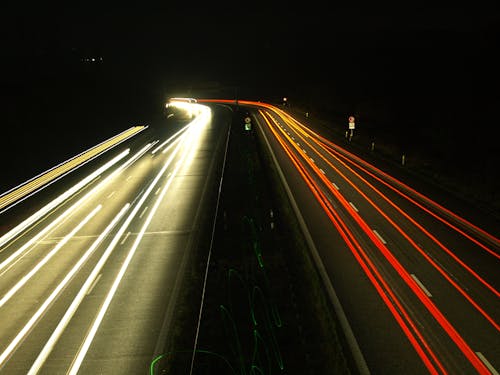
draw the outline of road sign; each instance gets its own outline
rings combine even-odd
[[[252,119],[248,116],[244,118],[245,125],[245,129],[246,131],[250,131],[252,127],[251,120]]]
[[[349,122],[349,129],[355,129],[355,117],[353,116],[349,116],[348,120]]]

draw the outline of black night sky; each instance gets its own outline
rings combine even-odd
[[[449,148],[460,149],[474,163],[498,165],[498,149],[492,133],[498,128],[499,46],[500,14],[494,3],[440,6],[409,5],[406,1],[398,8],[376,4],[369,7],[327,4],[313,8],[309,2],[297,5],[290,3],[216,2],[152,5],[159,3],[129,5],[125,2],[106,5],[84,2],[79,5],[18,4],[3,8],[1,61],[2,145],[19,144],[20,151],[14,164],[6,147],[2,147],[2,191],[17,179],[32,176],[37,170],[33,160],[45,160],[51,166],[115,133],[138,123],[146,123],[161,113],[164,100],[169,96],[185,95],[216,98],[239,98],[275,102],[285,95],[293,103],[327,114],[343,115],[353,113],[365,121],[405,134],[433,135],[432,141],[440,140]]]

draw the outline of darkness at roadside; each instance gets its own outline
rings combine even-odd
[[[287,96],[289,105],[341,126],[347,126],[347,116],[356,116],[356,132],[380,144],[387,143],[410,160],[417,158],[454,173],[464,181],[475,180],[482,185],[493,202],[498,202],[500,153],[495,135],[498,121],[496,88],[500,85],[499,14],[496,5],[459,6],[408,6],[396,7],[343,5],[327,9],[312,5],[300,9],[278,6],[260,7],[212,6],[185,8],[179,5],[148,8],[124,3],[119,7],[89,3],[84,6],[59,7],[39,4],[25,9],[11,4],[6,10],[8,17],[1,30],[5,43],[0,53],[2,133],[0,191],[4,191],[131,126],[148,123],[161,114],[168,96],[189,96],[205,98],[239,98],[279,104]]]

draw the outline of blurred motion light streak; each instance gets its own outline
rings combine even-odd
[[[305,143],[314,150],[327,164],[362,196],[381,216],[407,240],[409,244],[429,262],[458,292],[498,331],[500,331],[500,326],[468,293],[432,258],[393,220],[349,178],[346,176],[337,168],[321,153],[316,150],[314,146],[304,139]],[[462,261],[449,249],[414,219],[395,204],[379,190],[341,160],[337,160],[342,164],[352,173],[358,177],[365,185],[369,187],[414,225],[418,228],[474,277],[498,297],[500,297],[500,292],[482,278],[470,267]],[[330,155],[336,159],[336,156],[314,139],[312,140]],[[385,246],[385,240],[374,230],[373,231]],[[292,128],[294,125],[293,121],[288,121],[284,119]],[[325,178],[320,176],[323,180]]]
[[[14,287],[9,290],[0,301],[0,307],[2,307],[23,285],[37,272],[68,242],[96,213],[102,208],[102,205],[99,205],[81,222],[67,235],[39,262],[36,266],[16,283]]]
[[[105,300],[92,325],[77,355],[68,371],[68,375],[76,375],[96,334],[99,327],[119,285],[144,235],[146,230],[158,208],[158,207],[181,166],[183,166],[186,158],[191,153],[194,142],[199,137],[201,132],[200,125],[207,124],[199,121],[193,121],[188,132],[184,135],[182,144],[180,142],[168,160],[143,195],[135,210],[136,213],[147,198],[151,193],[163,175],[175,156],[183,145],[185,146],[184,152],[166,184],[146,219],[123,264],[112,286],[107,295]]]
[[[288,147],[273,128],[269,120],[265,116],[264,118],[269,128],[275,137],[291,160],[319,203],[323,208],[325,212],[340,234],[381,298],[384,302],[390,311],[419,356],[432,374],[438,374],[435,364],[441,369],[444,374],[445,372],[443,366],[429,346],[395,294],[393,292],[354,236],[345,223],[333,208],[328,200],[297,158]],[[430,354],[430,359],[426,351]],[[432,362],[431,357],[435,363]]]
[[[42,187],[47,186],[49,182],[54,182],[76,168],[81,166],[124,141],[146,128],[143,126],[135,126],[107,140],[52,168],[19,185],[0,195],[0,214],[14,205],[14,202],[18,202],[27,198],[34,192],[39,191]]]
[[[450,322],[445,317],[409,274],[407,270],[403,267],[390,251],[376,236],[367,224],[356,211],[352,208],[344,197],[337,191],[333,189],[329,189],[366,234],[389,262],[422,303],[436,320],[465,356],[480,374],[489,374],[488,370],[483,363],[472,350]],[[304,157],[305,161],[321,180],[325,182],[326,186],[329,186],[329,182],[314,163],[310,162],[309,158]],[[266,120],[269,128],[283,147],[288,149],[272,126],[270,121]],[[277,125],[274,119],[272,119],[277,129],[282,132],[285,138],[287,137],[283,130]],[[293,143],[291,143],[300,155],[301,150]],[[289,150],[287,152],[291,158],[295,158]],[[266,118],[265,113],[262,117]]]
[[[148,144],[140,150],[122,165],[115,170],[98,185],[88,192],[56,219],[10,256],[10,257],[0,264],[0,271],[14,260],[25,250],[62,221],[94,194],[104,187],[106,183],[112,179],[118,174],[129,166],[147,152],[152,144]],[[117,158],[124,154],[124,156],[128,154],[130,150],[126,150],[124,153],[120,154]],[[97,171],[90,176],[96,176],[102,172],[97,173]],[[33,222],[38,219],[37,217]],[[3,238],[0,239],[0,243]]]
[[[154,149],[153,150],[151,153],[154,154],[164,146],[170,142],[174,139],[178,137],[189,128],[189,124],[188,124],[182,128]]]
[[[288,118],[299,127],[302,128],[299,131],[305,134],[309,133],[347,162],[362,170],[400,195],[462,235],[494,256],[500,259],[500,254],[490,249],[480,242],[456,226],[451,223],[443,217],[432,211],[407,195],[402,190],[410,193],[430,206],[435,208],[439,213],[443,213],[449,218],[451,218],[472,232],[475,233],[498,248],[500,247],[500,239],[480,228],[470,222],[447,209],[436,202],[390,175],[377,168],[371,164],[318,134],[305,126],[286,113],[276,108],[274,108]],[[375,173],[369,171],[369,169],[375,172]],[[385,179],[391,182],[389,184]]]
[[[104,172],[126,156],[131,150],[127,149],[108,162],[75,185],[25,220],[1,237],[0,238],[0,247],[12,239],[43,216],[63,202]],[[0,270],[4,267],[6,262],[3,262],[0,266]],[[34,238],[32,242],[36,241],[37,237]]]
[[[95,270],[84,284],[68,309],[62,318],[30,369],[28,374],[36,374],[48,357],[69,322],[89,289],[93,283]],[[129,208],[131,204],[127,203],[94,242],[47,299],[36,313],[30,320],[27,325],[31,325],[39,318],[61,291],[69,282],[80,269],[86,261],[123,216]],[[98,267],[98,272],[102,269]]]
[[[66,236],[64,240],[60,242],[52,252],[29,273],[22,279],[20,281],[8,294],[13,294],[40,268],[57,252],[59,246],[59,249],[100,210],[102,206],[99,205],[69,234]],[[15,337],[0,356],[0,368],[16,347],[28,333],[41,315],[47,306],[44,305],[32,317],[19,333]],[[4,299],[7,297],[3,297],[0,307],[5,303]]]

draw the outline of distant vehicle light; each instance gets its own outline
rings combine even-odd
[[[197,103],[197,100],[193,98],[181,97],[174,97],[169,99],[169,102],[182,102],[193,103]]]

